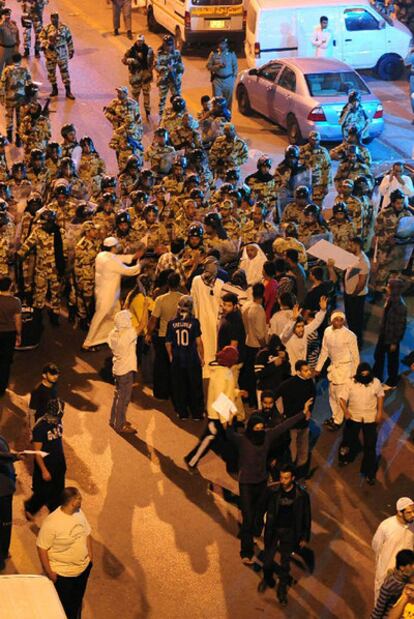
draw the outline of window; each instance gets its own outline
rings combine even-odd
[[[309,89],[310,96],[321,97],[337,97],[343,95],[347,95],[350,90],[356,90],[362,94],[370,94],[369,89],[356,72],[348,71],[350,72],[340,72],[320,73],[304,75]]]
[[[281,76],[279,80],[278,85],[292,92],[296,92],[296,75],[292,70],[287,67],[285,67]]]
[[[247,28],[250,32],[254,34],[256,30],[256,26],[257,14],[255,10],[251,7],[248,12],[247,21]]]
[[[276,79],[281,69],[281,65],[277,63],[272,63],[261,68],[258,73],[259,77],[263,78],[272,82],[274,82]]]
[[[346,29],[349,31],[353,31],[376,30],[380,29],[380,22],[376,20],[372,14],[366,10],[361,8],[355,8],[353,9],[346,9],[344,12]]]

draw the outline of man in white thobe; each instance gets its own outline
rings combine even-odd
[[[372,547],[375,553],[376,564],[375,579],[375,600],[377,600],[378,594],[387,574],[388,570],[392,570],[395,566],[396,555],[400,550],[407,549],[414,550],[414,501],[407,497],[403,497],[397,500],[396,507],[397,514],[386,519],[381,522],[376,531],[372,541]]]
[[[114,237],[107,237],[103,243],[104,250],[97,255],[95,263],[95,312],[91,322],[90,327],[82,348],[86,351],[92,351],[97,346],[106,343],[110,332],[114,325],[114,315],[120,308],[119,302],[122,276],[135,276],[139,274],[141,268],[139,263],[134,266],[125,266],[135,260],[139,259],[143,255],[145,248],[141,246],[135,254],[119,255],[119,241]]]
[[[333,46],[332,33],[328,29],[328,19],[325,15],[320,18],[320,25],[314,28],[311,42],[315,50],[315,57],[331,57],[333,52]]]
[[[381,210],[388,206],[390,203],[390,195],[398,188],[408,199],[414,195],[414,187],[413,182],[409,175],[404,174],[404,165],[400,162],[395,162],[392,166],[391,172],[384,176],[379,186],[379,192],[383,198]]]
[[[194,315],[200,321],[204,351],[204,356],[205,364],[203,368],[203,377],[208,378],[210,374],[210,368],[209,363],[215,359],[217,350],[217,340],[218,320],[221,301],[221,290],[223,285],[223,281],[217,278],[217,264],[214,260],[206,263],[203,274],[198,276],[194,277],[191,288],[191,295],[193,299],[194,307]]]
[[[345,327],[345,315],[342,311],[335,310],[331,316],[331,325],[325,329],[320,355],[315,370],[318,375],[329,357],[331,363],[328,368],[329,392],[329,401],[332,413],[332,417],[324,423],[330,431],[338,430],[343,422],[344,414],[340,402],[341,395],[348,380],[352,378],[355,374],[360,361],[356,335],[351,331]]]

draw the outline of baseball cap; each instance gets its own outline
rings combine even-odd
[[[112,236],[108,236],[110,237],[106,237],[103,242],[103,246],[107,248],[110,248],[115,246],[118,245],[118,239]]]
[[[237,348],[229,345],[224,347],[223,349],[216,354],[216,361],[218,365],[224,366],[229,368],[238,363],[239,359],[239,354]]]
[[[407,497],[403,497],[399,499],[398,499],[396,503],[396,510],[398,511],[402,511],[408,507],[414,505],[414,502],[411,498]]]

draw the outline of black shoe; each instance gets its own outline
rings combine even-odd
[[[30,56],[30,52],[29,48],[25,48],[23,56],[25,57],[29,57]]]
[[[187,467],[190,472],[193,472],[197,470],[197,466],[191,466],[189,463],[190,458],[187,456],[185,456],[184,459],[184,461]]]
[[[272,580],[272,582],[269,582],[267,581],[263,578],[259,583],[257,590],[260,593],[264,593],[267,589],[268,588],[274,588],[275,584],[276,584],[275,580]]]
[[[22,146],[22,142],[20,137],[17,133],[15,139],[15,145],[18,149],[19,148]]]
[[[114,29],[114,36],[119,36],[119,29]]]
[[[376,479],[374,478],[368,478],[367,476],[366,481],[366,483],[371,486],[374,486],[376,483]]]
[[[129,29],[127,32],[127,38],[131,40],[133,39],[132,33]]]
[[[7,132],[7,139],[9,143],[12,143],[13,139],[13,131],[12,129],[8,129]]]
[[[76,307],[74,306],[69,306],[68,311],[68,322],[72,324],[74,324],[76,319],[77,314]]]
[[[287,595],[287,589],[286,585],[279,585],[276,595],[277,599],[281,606],[287,606],[288,602]]]
[[[66,85],[68,86],[65,86],[66,98],[67,98],[71,100],[75,100],[75,96],[71,93],[71,90],[70,85]]]
[[[52,90],[50,94],[51,98],[52,97],[58,96],[58,88],[56,84],[55,84],[53,85],[52,86]]]

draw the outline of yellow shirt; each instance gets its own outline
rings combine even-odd
[[[137,333],[137,335],[144,335],[146,334],[149,316],[149,312],[152,312],[154,302],[152,298],[141,293],[139,293],[133,298],[132,302],[129,303],[127,298],[126,308],[131,312],[132,316],[131,322]]]

